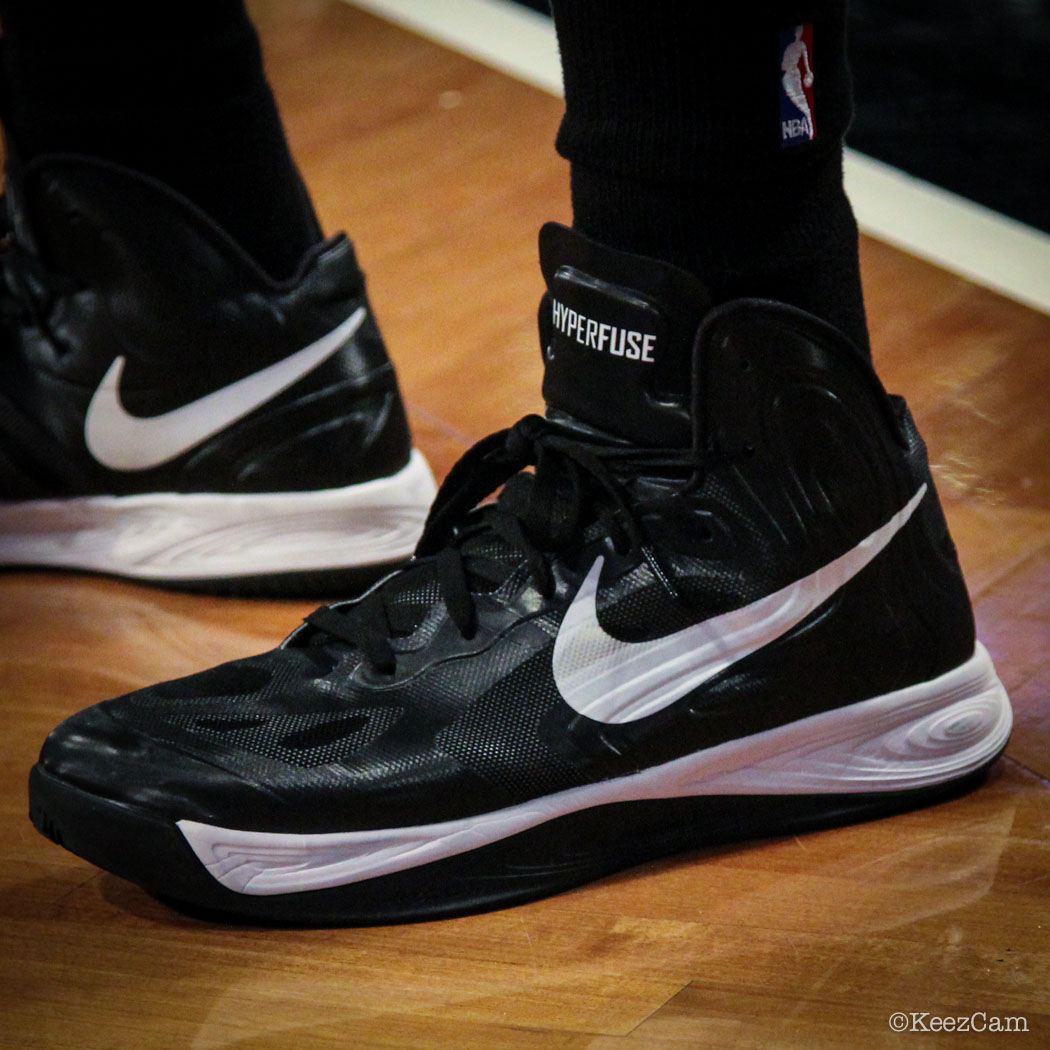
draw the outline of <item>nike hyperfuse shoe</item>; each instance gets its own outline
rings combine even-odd
[[[289,281],[274,282],[201,211],[160,183],[109,163],[57,155],[8,171],[6,198],[9,228],[2,247],[0,358],[0,564],[84,569],[159,582],[255,591],[368,583],[411,556],[435,489],[428,466],[412,447],[395,375],[372,314],[352,246],[342,234],[315,246]]]
[[[31,816],[43,833],[98,865],[192,907],[274,921],[364,923],[435,917],[527,901],[669,852],[746,837],[787,834],[930,803],[974,784],[1006,746],[1011,708],[986,652],[975,640],[971,609],[919,437],[902,400],[886,395],[866,359],[828,325],[793,308],[768,301],[740,301],[710,309],[693,277],[661,263],[607,250],[560,226],[546,226],[540,251],[549,291],[541,316],[547,410],[481,442],[452,470],[437,498],[414,561],[359,599],[320,608],[276,650],[97,705],[69,719],[48,738],[31,779]]]

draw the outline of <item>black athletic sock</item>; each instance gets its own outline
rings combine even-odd
[[[318,221],[286,141],[283,126],[264,71],[258,37],[241,0],[186,0],[167,8],[139,0],[101,0],[95,4],[65,0],[0,0],[3,46],[2,74],[8,130],[24,161],[47,153],[74,152],[115,161],[167,183],[207,212],[274,277],[289,277],[305,251],[322,237]]]
[[[796,305],[830,321],[866,351],[868,340],[859,269],[857,227],[842,185],[842,140],[853,110],[846,55],[844,0],[761,0],[748,4],[685,4],[674,0],[556,0],[552,4],[562,58],[567,109],[557,138],[558,151],[570,161],[574,226],[608,246],[667,260],[698,274],[719,302],[742,296],[770,297]]]

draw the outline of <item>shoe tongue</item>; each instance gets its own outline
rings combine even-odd
[[[396,633],[409,634],[416,630],[442,595],[437,568],[433,563],[423,563],[394,575],[383,587],[389,623]],[[460,543],[460,550],[467,560],[468,572],[473,559],[482,559],[490,569],[496,566],[496,579],[470,575],[470,587],[476,592],[495,589],[501,581],[498,567],[502,565],[504,578],[520,565],[523,557],[522,551],[492,530],[480,527]],[[523,509],[528,501],[528,493],[534,480],[532,474],[519,474],[509,480],[503,488],[497,500],[498,505],[510,512]]]
[[[549,222],[540,231],[540,261],[547,288],[541,308],[540,332],[545,358],[543,393],[551,417],[566,415],[593,428],[642,445],[685,448],[692,441],[691,398],[693,341],[711,302],[709,293],[695,276],[665,262],[607,248],[564,226]]]

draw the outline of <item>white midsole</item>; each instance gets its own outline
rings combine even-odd
[[[216,880],[232,891],[253,895],[293,893],[345,885],[415,867],[485,846],[562,816],[596,806],[627,801],[709,795],[772,795],[883,792],[930,787],[954,780],[981,768],[1005,746],[1012,724],[1011,706],[986,650],[978,643],[974,655],[964,664],[938,678],[733,741],[634,774],[576,788],[494,812],[436,824],[366,831],[302,834],[232,830],[187,820],[176,822],[198,858]]]
[[[410,557],[418,539],[435,492],[434,478],[421,452],[413,451],[408,465],[394,475],[340,488],[300,492],[233,494],[205,493],[165,493],[123,496],[97,496],[0,503],[0,565],[41,566],[85,569],[145,579],[204,579],[364,566]]]

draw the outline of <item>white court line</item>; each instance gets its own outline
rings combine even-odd
[[[845,150],[845,185],[861,230],[1035,309],[1050,313],[1050,236],[853,150]],[[507,0],[345,0],[557,96],[562,94],[561,68],[553,25],[548,17]]]
[[[1034,308],[1050,314],[1050,236],[1024,224],[853,150],[847,150],[844,163],[846,188],[860,227],[867,233]]]
[[[560,61],[553,25],[549,17],[507,0],[345,0],[351,5],[371,12],[467,55],[554,95],[562,96],[562,81]]]

